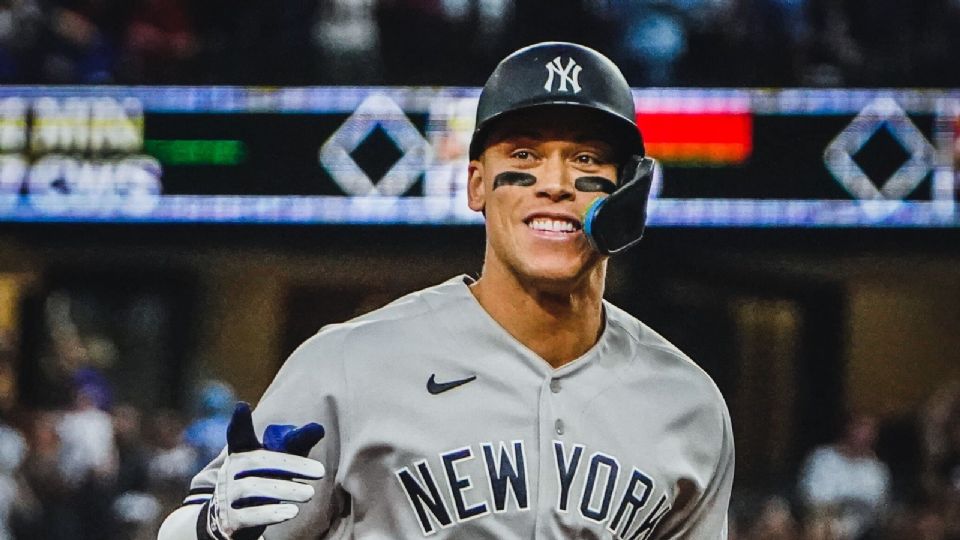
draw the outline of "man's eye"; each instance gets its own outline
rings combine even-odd
[[[600,164],[600,160],[595,157],[587,154],[580,154],[575,158],[578,163],[586,165],[596,165]]]
[[[525,160],[532,158],[532,154],[528,151],[524,150],[519,150],[514,152],[511,156],[516,159]]]

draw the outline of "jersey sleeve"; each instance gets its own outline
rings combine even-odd
[[[735,455],[731,420],[727,408],[723,404],[721,411],[723,427],[717,462],[709,481],[700,497],[693,506],[691,511],[684,516],[679,524],[668,529],[665,535],[657,538],[664,540],[726,540],[728,536],[728,515],[734,475]]]
[[[346,434],[349,393],[341,355],[345,331],[336,327],[322,331],[305,342],[288,358],[255,407],[253,413],[254,427],[260,438],[268,425],[275,424],[300,426],[310,422],[320,423],[325,429],[324,438],[311,450],[309,457],[323,463],[327,476],[313,484],[317,492],[311,501],[300,505],[300,512],[297,517],[285,523],[269,526],[264,536],[267,540],[277,540],[289,538],[317,537],[317,533],[335,528],[337,519],[348,509],[349,501],[342,489],[338,478],[340,458],[347,438]],[[201,504],[211,497],[214,489],[218,469],[224,461],[225,450],[193,478],[185,504]]]

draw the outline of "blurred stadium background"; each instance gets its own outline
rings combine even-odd
[[[733,511],[737,539],[960,539],[960,93],[960,0],[285,0],[281,2],[156,0],[0,0],[0,489],[0,539],[152,539],[162,516],[180,501],[188,478],[222,445],[225,417],[236,397],[255,401],[292,348],[324,324],[341,321],[455,274],[480,270],[484,231],[463,201],[466,153],[478,89],[499,58],[520,46],[547,39],[573,40],[599,49],[620,63],[631,83],[649,152],[662,160],[646,241],[611,265],[608,296],[678,344],[716,379],[731,408],[739,453]],[[851,459],[821,467],[832,447]]]

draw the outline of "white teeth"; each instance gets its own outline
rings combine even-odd
[[[571,221],[539,217],[530,221],[529,226],[535,230],[555,232],[573,232],[577,229]]]

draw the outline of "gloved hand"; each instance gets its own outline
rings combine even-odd
[[[213,496],[201,510],[197,526],[198,538],[210,538],[216,540],[255,540],[260,538],[267,526],[291,519],[299,513],[297,503],[308,502],[316,491],[307,481],[321,479],[325,473],[323,465],[318,461],[306,457],[310,450],[324,435],[324,428],[315,422],[303,426],[271,425],[265,430],[263,446],[255,435],[249,403],[239,402],[227,430],[228,453],[220,468]]]
[[[647,204],[655,169],[656,160],[634,155],[621,170],[619,186],[607,197],[597,198],[586,210],[582,219],[584,231],[593,248],[605,255],[616,254],[636,244],[642,237],[645,227],[647,215]]]

